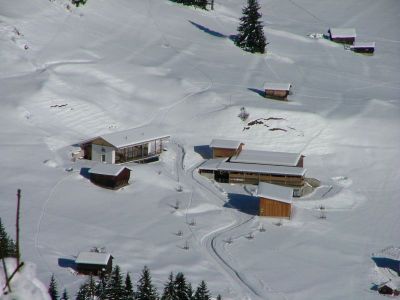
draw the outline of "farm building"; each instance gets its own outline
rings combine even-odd
[[[78,256],[75,261],[77,271],[80,273],[90,275],[90,274],[95,275],[100,275],[104,273],[110,273],[112,270],[112,259],[114,258],[110,255],[112,254],[93,252],[80,252]]]
[[[290,92],[291,84],[289,83],[270,83],[268,82],[264,84],[264,88],[265,96],[266,97],[283,100],[287,100],[287,96],[288,96]]]
[[[349,44],[353,44],[355,40],[356,36],[356,30],[353,28],[330,28],[328,31],[329,36],[332,41],[340,43]]]
[[[261,164],[264,165],[289,166],[292,167],[303,167],[304,155],[297,153],[277,152],[269,151],[249,150],[245,149],[240,152],[237,156],[232,156],[229,161],[233,163]]]
[[[212,150],[212,156],[213,158],[224,157],[228,157],[236,155],[241,152],[242,148],[244,144],[238,141],[233,140],[217,139],[213,139],[210,144],[209,146]]]
[[[110,164],[116,164],[135,161],[143,162],[158,158],[162,152],[165,144],[169,138],[169,135],[161,134],[159,129],[154,127],[141,127],[118,132],[110,133],[93,138],[80,143],[80,146],[83,151],[83,158],[85,159],[109,163]]]
[[[217,182],[230,183],[253,184],[259,184],[260,182],[264,182],[286,186],[293,187],[293,196],[299,197],[303,195],[303,189],[306,183],[305,178],[306,169],[302,167],[297,167],[276,165],[272,165],[256,163],[248,163],[230,162],[229,159],[223,158],[209,160],[199,167],[199,173],[204,176]]]
[[[258,186],[257,193],[258,198],[259,196],[259,215],[262,216],[272,217],[287,218],[291,218],[292,205],[293,189],[263,182],[260,182]]]
[[[350,45],[350,50],[351,50],[358,53],[373,54],[375,49],[375,42],[354,42],[354,43],[351,47]]]
[[[95,184],[103,187],[113,189],[117,189],[129,184],[128,183],[130,178],[130,174],[131,170],[128,168],[123,166],[103,163],[101,163],[94,167],[89,170],[90,177],[90,181]]]

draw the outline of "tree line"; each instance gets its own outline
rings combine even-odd
[[[9,236],[4,227],[0,217],[0,259],[8,257],[16,257],[17,252],[16,247],[16,245],[13,239]]]
[[[152,282],[150,271],[145,265],[134,288],[129,272],[124,277],[118,265],[116,265],[110,274],[101,276],[98,278],[91,276],[81,285],[75,296],[74,300],[211,300],[211,295],[208,289],[205,281],[201,281],[197,288],[193,289],[192,284],[186,278],[184,274],[180,272],[175,275],[171,272],[160,295]],[[60,298],[54,275],[52,275],[50,281],[48,291],[52,300],[71,300],[65,288]],[[220,300],[222,299],[219,294],[216,299]]]

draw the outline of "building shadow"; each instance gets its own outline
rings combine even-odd
[[[197,28],[202,31],[206,33],[215,37],[222,38],[227,38],[227,36],[216,31],[210,29],[206,27],[194,22],[189,20],[190,23]]]
[[[59,258],[58,261],[58,265],[63,268],[72,268],[72,269],[76,270],[76,265],[74,260],[73,259],[65,258]]]
[[[89,168],[83,167],[85,168],[81,168],[80,173],[80,175],[87,179],[90,179],[90,175],[89,172],[90,168]]]
[[[388,268],[398,273],[399,276],[400,274],[400,261],[388,258],[382,257],[372,257],[372,259],[375,263],[377,267],[384,268]]]
[[[244,213],[251,215],[258,215],[259,209],[259,199],[256,197],[251,196],[242,194],[238,194],[232,193],[233,194],[228,194],[228,202],[224,204],[224,207],[227,207],[236,209]]]
[[[260,96],[265,97],[265,91],[253,88],[248,88],[248,90],[253,92],[259,95]]]
[[[212,149],[208,146],[210,145],[200,145],[198,146],[194,146],[194,151],[202,156],[202,158],[207,159],[211,159],[212,157]]]

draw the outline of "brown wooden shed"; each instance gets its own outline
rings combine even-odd
[[[289,95],[291,87],[291,83],[276,83],[266,82],[264,86],[265,97],[281,100],[287,100],[287,96]]]
[[[259,215],[262,216],[284,218],[291,219],[292,205],[293,189],[291,188],[281,186],[267,183],[263,182],[260,182],[258,187],[257,194],[259,198]]]
[[[356,30],[353,28],[330,28],[328,31],[329,36],[332,41],[345,44],[353,44],[355,40],[356,36]]]
[[[128,185],[130,177],[131,170],[124,166],[102,163],[101,163],[94,167],[89,170],[90,178],[91,182],[97,185],[107,188],[114,189],[118,189],[124,186]]]
[[[89,274],[95,275],[99,275],[107,273],[111,273],[112,269],[112,259],[113,259],[112,255],[107,253],[89,252],[80,252],[78,256],[75,261],[77,271],[82,274],[91,275]]]
[[[237,155],[240,153],[244,144],[239,141],[233,140],[217,139],[213,139],[210,144],[209,146],[212,150],[213,159],[214,158],[225,157],[229,157]]]
[[[355,42],[351,47],[350,45],[350,50],[355,51],[353,52],[368,54],[373,54],[375,49],[375,42]]]

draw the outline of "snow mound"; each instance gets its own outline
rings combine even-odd
[[[352,184],[352,180],[350,179],[346,176],[338,176],[330,178],[337,183],[339,185],[343,187],[347,187],[351,185]]]
[[[54,161],[49,159],[48,160],[44,160],[43,162],[46,166],[54,168],[55,168],[59,165]]]
[[[221,208],[215,205],[205,203],[195,207],[187,209],[186,211],[178,211],[177,210],[176,215],[180,216],[184,216],[186,214],[199,214],[208,212],[212,211],[221,210]]]

